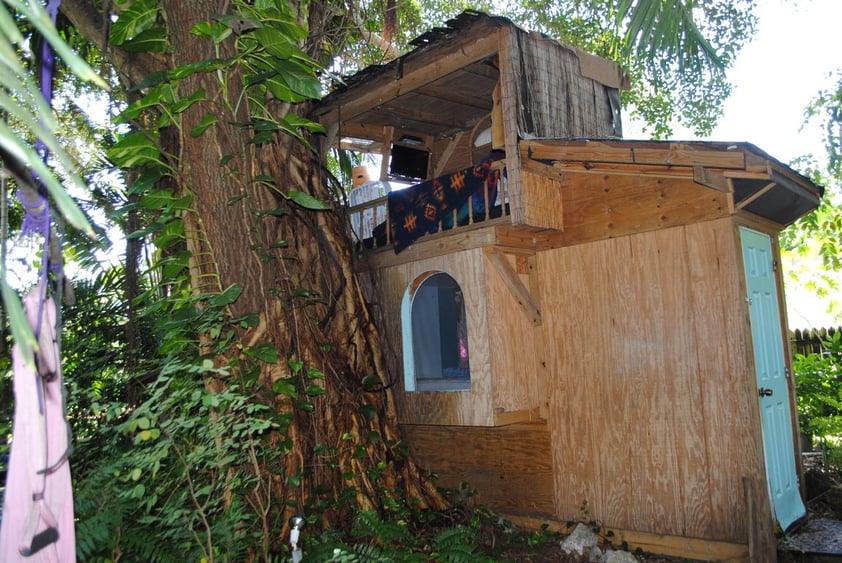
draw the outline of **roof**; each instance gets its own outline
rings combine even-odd
[[[369,66],[343,79],[342,83],[322,100],[315,109],[316,116],[325,125],[343,121],[343,135],[355,135],[353,129],[358,123],[361,128],[392,127],[438,138],[443,138],[468,129],[490,113],[492,106],[491,93],[498,82],[501,45],[498,30],[507,28],[544,45],[560,46],[576,56],[579,63],[575,73],[613,88],[628,87],[627,79],[617,64],[560,43],[541,34],[525,32],[507,18],[474,11],[467,11],[446,22],[445,27],[436,27],[411,41],[414,48],[400,57],[384,64]]]
[[[577,139],[538,139],[522,141],[522,149],[528,158],[547,162],[558,168],[572,171],[583,170],[593,173],[603,171],[607,174],[616,173],[618,169],[630,169],[643,176],[660,169],[690,176],[698,183],[725,192],[733,191],[733,203],[736,211],[743,210],[785,226],[815,209],[824,193],[824,188],[814,183],[809,179],[750,143],[742,142],[621,140]]]

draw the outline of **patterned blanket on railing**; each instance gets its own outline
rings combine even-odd
[[[439,221],[443,230],[453,227],[454,209],[457,215],[457,224],[464,224],[471,215],[475,219],[485,219],[487,201],[489,207],[493,206],[496,199],[500,171],[491,169],[491,163],[502,158],[502,154],[494,153],[476,165],[445,176],[441,176],[388,194],[388,214],[393,246],[396,254],[401,252],[421,236],[439,231]],[[375,231],[375,237],[378,230],[385,231],[385,225],[380,225]],[[483,189],[487,183],[487,199]]]

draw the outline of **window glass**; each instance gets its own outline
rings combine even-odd
[[[459,390],[470,389],[470,372],[467,327],[463,294],[457,282],[448,274],[441,272],[428,272],[417,279],[406,293],[403,316],[404,365],[407,391],[441,390]]]

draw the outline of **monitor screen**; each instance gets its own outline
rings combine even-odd
[[[411,147],[400,145],[392,145],[391,152],[391,157],[389,165],[389,175],[407,178],[422,179],[426,179],[430,155],[429,151],[423,148]]]

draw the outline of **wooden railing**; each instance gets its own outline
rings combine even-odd
[[[467,214],[463,213],[461,218],[458,209],[454,209],[447,217],[443,217],[438,223],[438,233],[461,229],[489,221],[511,216],[509,205],[511,199],[503,162],[498,160],[493,166],[501,170],[497,185],[497,194],[491,194],[487,180],[480,192],[470,195],[467,204]],[[388,222],[388,195],[348,208],[349,220],[354,244],[362,248],[373,249],[391,246],[392,238]],[[477,212],[474,205],[478,198],[482,198],[482,211]]]

